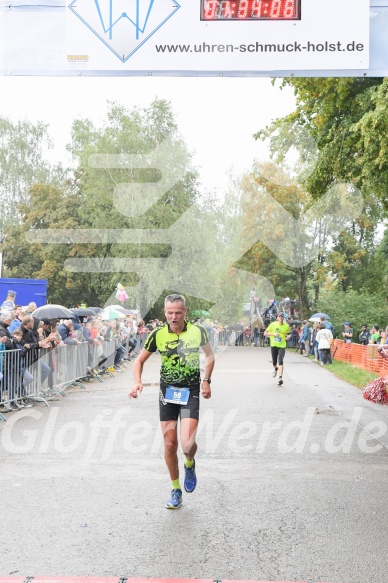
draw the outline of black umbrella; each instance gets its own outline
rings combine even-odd
[[[95,316],[95,312],[92,309],[88,308],[78,308],[74,309],[71,309],[71,312],[80,318],[85,318],[89,316]]]
[[[54,304],[48,304],[38,308],[32,312],[31,316],[42,319],[42,318],[53,319],[69,319],[74,317],[74,314],[70,310],[63,306]]]
[[[301,324],[301,321],[296,319],[294,320],[295,319],[291,320],[288,323],[288,324],[295,325]]]
[[[101,310],[102,312],[102,308],[98,307],[88,307],[87,309],[92,311],[94,315],[98,314]]]

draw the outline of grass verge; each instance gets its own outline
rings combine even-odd
[[[338,378],[347,382],[361,389],[364,388],[367,383],[374,379],[378,378],[378,374],[363,370],[354,366],[349,363],[335,360],[333,360],[333,365],[326,365],[325,368],[334,374]]]

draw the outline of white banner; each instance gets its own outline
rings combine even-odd
[[[370,0],[300,0],[300,19],[280,18],[286,14],[286,7],[296,3],[284,0],[217,0],[203,3],[211,19],[201,20],[204,15],[201,0],[73,0],[66,8],[66,53],[63,64],[67,70],[118,71],[156,71],[243,72],[287,70],[369,69],[369,12]],[[268,6],[268,15],[262,18],[256,16],[264,13]]]

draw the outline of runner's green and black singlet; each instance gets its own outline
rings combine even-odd
[[[172,332],[168,324],[156,329],[151,332],[146,341],[144,347],[149,352],[155,352],[158,350],[161,355],[162,360],[160,381],[162,386],[171,385],[185,387],[199,387],[200,381],[199,348],[209,343],[207,331],[200,325],[187,322],[182,332],[179,334]]]

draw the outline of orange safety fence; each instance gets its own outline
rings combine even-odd
[[[335,339],[332,345],[331,350],[332,356],[335,360],[347,362],[358,368],[375,373],[382,377],[388,376],[388,359],[382,357],[377,350],[378,345],[374,344],[368,345],[362,345],[354,343],[346,343],[342,340]]]

